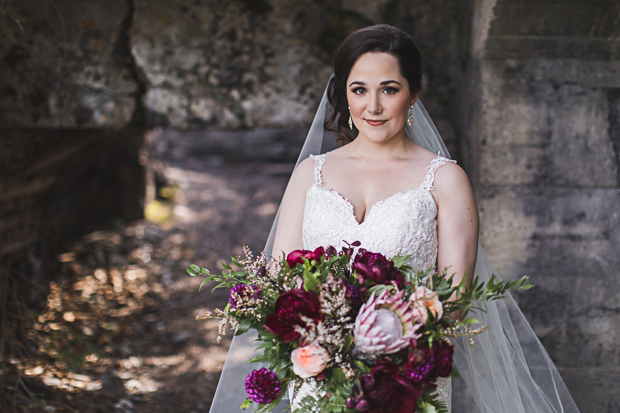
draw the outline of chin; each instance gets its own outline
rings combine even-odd
[[[375,130],[367,131],[369,130],[360,131],[360,135],[362,135],[368,140],[375,143],[379,143],[383,142],[388,141],[392,138],[397,135],[399,131],[381,131]]]

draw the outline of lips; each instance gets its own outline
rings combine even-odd
[[[386,123],[388,121],[386,120],[374,120],[364,119],[369,125],[374,126],[380,126]]]

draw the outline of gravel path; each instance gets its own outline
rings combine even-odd
[[[63,267],[61,276],[52,285],[47,304],[40,314],[33,314],[31,324],[33,348],[39,348],[13,360],[5,372],[6,388],[21,390],[0,400],[1,411],[48,412],[208,412],[231,339],[230,335],[217,344],[217,320],[196,321],[195,317],[217,307],[223,308],[227,300],[227,291],[197,290],[201,280],[189,277],[184,270],[191,262],[215,270],[222,269],[218,261],[240,253],[244,242],[257,254],[262,249],[293,165],[243,164],[226,164],[216,158],[205,161],[193,158],[176,159],[172,156],[162,158],[163,172],[168,184],[163,192],[169,201],[150,204],[147,215],[162,221],[157,224],[146,220],[87,235],[60,257]]]

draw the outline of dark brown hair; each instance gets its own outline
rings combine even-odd
[[[327,118],[324,125],[325,129],[337,132],[341,138],[338,143],[343,144],[355,139],[348,132],[348,119],[349,115],[346,88],[346,82],[352,68],[361,55],[371,52],[381,52],[393,55],[398,61],[400,73],[409,83],[410,92],[413,96],[421,90],[422,66],[422,59],[419,51],[411,37],[400,29],[384,24],[379,24],[358,30],[350,34],[343,42],[336,51],[334,59],[334,75],[330,80],[327,93],[329,102],[334,109],[333,113]]]

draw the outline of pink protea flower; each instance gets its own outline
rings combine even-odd
[[[369,299],[361,308],[355,322],[354,337],[356,345],[359,351],[370,355],[389,354],[395,353],[413,344],[420,335],[415,333],[420,327],[413,317],[413,309],[410,308],[411,302],[402,299],[404,291],[400,291],[393,295],[389,295],[390,291],[384,291],[381,295],[377,296],[373,293]]]

